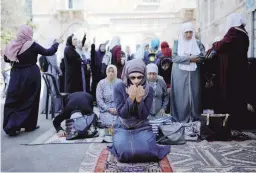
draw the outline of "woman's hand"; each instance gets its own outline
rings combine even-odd
[[[57,38],[59,39],[56,39],[56,42],[60,44],[61,44],[65,41],[61,38]]]
[[[110,113],[113,115],[116,115],[117,114],[117,110],[114,108],[109,108],[108,111]]]
[[[137,88],[136,99],[137,102],[141,102],[142,99],[145,94],[145,91],[143,87],[142,86],[138,86]]]
[[[251,104],[247,104],[247,109],[251,112],[255,112],[254,108]]]
[[[190,63],[191,62],[199,63],[201,59],[198,57],[191,57],[190,59]]]
[[[137,91],[137,87],[134,85],[132,85],[128,88],[126,88],[126,91],[132,101],[134,101],[136,97]]]
[[[125,61],[122,57],[121,61],[121,65],[124,65],[125,63]]]
[[[161,108],[160,113],[163,117],[165,114],[165,110],[163,109],[162,110]]]
[[[66,132],[64,130],[60,130],[57,134],[58,137],[65,137],[66,136]]]

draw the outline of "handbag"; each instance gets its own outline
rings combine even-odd
[[[187,123],[181,123],[176,120],[172,115],[171,117],[169,117],[173,120],[171,122],[169,118],[160,125],[159,126],[159,134],[157,137],[158,140],[157,140],[159,144],[170,145],[176,145],[185,144],[187,140],[188,141],[197,141],[200,135],[201,131],[201,123],[200,121],[196,121]]]
[[[159,134],[157,137],[157,141],[159,144],[166,145],[179,145],[184,144],[186,143],[185,136],[185,126],[181,123],[176,120],[172,115],[171,117],[172,119],[176,121],[177,122],[170,122],[164,123],[160,125],[159,126]]]
[[[93,113],[89,115],[84,115],[80,117],[66,120],[66,130],[67,134],[66,136],[66,140],[70,140],[80,138],[89,138],[93,137],[98,133],[97,128],[97,115],[94,113]]]
[[[179,145],[184,144],[186,143],[185,136],[185,129],[182,123],[177,122],[173,122],[173,123],[166,125],[160,125],[159,128],[159,134],[157,138],[157,142],[160,144],[165,145]]]
[[[228,127],[228,117],[231,115],[227,114],[202,114],[206,119],[206,120],[202,127],[202,138],[207,140],[208,141],[226,141],[230,139],[231,135],[230,129]]]

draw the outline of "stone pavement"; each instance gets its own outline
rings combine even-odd
[[[40,125],[39,129],[33,132],[27,133],[23,132],[17,137],[8,137],[1,128],[1,171],[4,172],[76,172],[81,171],[81,165],[85,164],[91,144],[90,143],[76,144],[63,144],[41,145],[35,145],[31,146],[21,145],[19,144],[27,144],[31,142],[52,130],[52,120],[45,120],[45,115],[39,115],[38,125]],[[185,145],[177,146],[172,146],[171,152],[168,156],[169,160],[172,160],[172,165],[174,166],[174,170],[185,172],[196,172],[229,171],[256,172],[256,150],[255,152],[256,141],[249,141],[244,143],[232,142],[228,142],[227,144],[219,143],[189,143]],[[1,100],[1,117],[3,117],[3,100]],[[94,144],[95,146],[101,144]]]
[[[33,132],[28,133],[22,132],[19,136],[15,137],[10,137],[5,134],[1,127],[1,171],[4,172],[77,172],[88,148],[89,144],[79,144],[57,145],[45,145],[29,146],[19,145],[22,144],[26,144],[31,142],[51,128],[52,128],[52,122],[50,119],[48,120],[45,119],[45,115],[39,115],[38,125],[40,125],[39,129]],[[3,105],[4,101],[1,99],[1,124],[2,126],[3,109]]]

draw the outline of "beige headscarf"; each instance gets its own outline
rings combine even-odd
[[[117,79],[117,67],[114,65],[108,65],[106,69],[106,73],[108,76],[108,70],[111,68],[113,68],[115,75],[115,79],[113,80]]]

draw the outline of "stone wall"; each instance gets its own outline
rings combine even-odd
[[[202,41],[206,48],[206,49],[210,48],[213,42],[217,40],[222,39],[226,32],[226,22],[227,16],[234,12],[241,13],[245,16],[247,22],[246,29],[248,31],[250,39],[252,40],[251,34],[253,33],[251,25],[253,24],[251,18],[251,13],[247,11],[246,6],[246,0],[197,0],[197,24],[200,32],[200,36]],[[251,51],[248,51],[248,55],[251,56]]]

